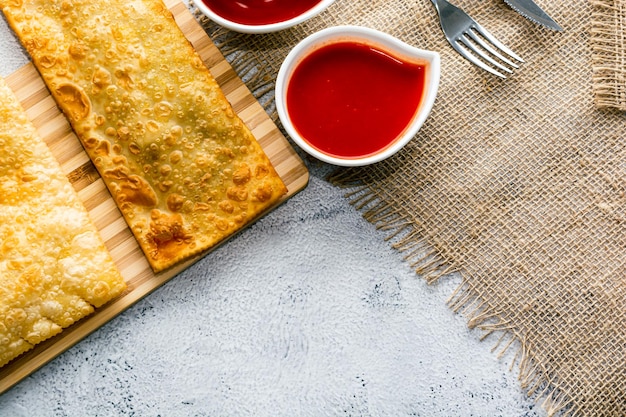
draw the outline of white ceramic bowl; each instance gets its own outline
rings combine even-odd
[[[434,104],[438,89],[440,78],[440,55],[436,52],[424,50],[411,46],[388,34],[375,30],[358,26],[337,26],[322,30],[306,38],[293,48],[284,61],[278,73],[275,90],[275,96],[278,115],[289,136],[306,152],[320,160],[337,166],[364,166],[386,159],[397,152],[409,142],[417,133],[430,113]],[[291,120],[287,103],[287,92],[291,76],[300,62],[310,54],[323,46],[342,41],[365,43],[382,50],[395,57],[412,62],[424,63],[426,68],[422,99],[417,111],[406,128],[391,144],[376,153],[361,157],[343,157],[331,155],[320,151],[311,145],[303,138],[295,127]]]
[[[254,25],[244,24],[232,21],[218,14],[210,8],[201,0],[193,0],[193,2],[200,11],[211,20],[228,29],[242,33],[257,34],[273,32],[283,30],[301,23],[319,14],[331,5],[336,0],[323,0],[310,9],[307,10],[301,14],[288,20],[270,24]],[[224,0],[227,1],[234,1],[232,0]]]

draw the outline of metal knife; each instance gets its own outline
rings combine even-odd
[[[526,18],[534,22],[542,25],[556,31],[562,31],[563,29],[546,13],[532,0],[504,0],[511,8]]]

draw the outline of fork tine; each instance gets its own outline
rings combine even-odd
[[[472,52],[488,62],[492,65],[500,69],[509,73],[513,71],[495,60],[490,55],[479,49],[466,37],[469,36],[476,42],[480,44],[485,49],[499,58],[503,59],[505,62],[510,63],[488,45],[472,32],[469,30],[459,38],[458,41],[462,42],[466,47],[468,49]],[[514,68],[518,68],[515,64],[511,64]]]
[[[439,16],[440,24],[446,38],[453,48],[461,55],[475,65],[501,78],[507,78],[502,72],[513,73],[513,68],[519,68],[518,63],[524,63],[523,59],[517,55],[493,36],[464,11],[445,0],[431,0]]]
[[[458,39],[457,42],[450,42],[453,48],[460,54],[474,64],[496,76],[500,77],[504,79],[507,77],[505,75],[495,70],[489,66],[472,54],[466,49],[461,47],[458,42],[463,39]]]
[[[514,68],[519,68],[519,66],[508,59],[501,54],[488,43],[484,41],[481,37],[476,35],[474,31],[476,29],[472,28],[465,33],[468,35],[477,43],[483,48],[496,57],[510,66]],[[505,68],[495,61],[491,59],[487,56],[484,57],[492,63],[502,69]],[[482,33],[478,32],[480,33],[482,37]]]
[[[474,28],[477,32],[492,44],[502,51],[508,55],[512,57],[519,62],[523,63],[525,61],[520,57],[499,41],[478,23],[474,23]]]

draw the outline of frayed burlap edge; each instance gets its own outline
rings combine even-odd
[[[592,68],[593,72],[592,81],[596,106],[603,108],[615,108],[626,111],[626,0],[589,0],[593,10],[590,36],[590,42],[592,49]]]
[[[533,345],[519,333],[515,325],[503,319],[500,313],[490,306],[464,276],[462,268],[443,256],[428,240],[416,224],[414,219],[410,219],[398,209],[387,203],[377,190],[360,182],[358,169],[339,169],[326,178],[331,184],[346,189],[345,196],[353,207],[362,214],[364,218],[380,230],[386,233],[386,239],[393,248],[404,255],[404,259],[412,269],[430,285],[454,273],[459,273],[462,281],[447,300],[447,305],[455,314],[459,314],[466,318],[468,327],[482,332],[479,340],[484,341],[491,336],[496,338],[492,351],[501,360],[508,354],[512,354],[509,369],[512,373],[517,365],[520,387],[552,417],[558,415],[570,417],[577,415],[578,410],[568,393],[560,389],[558,383],[541,364],[533,359]]]
[[[429,242],[427,236],[415,225],[415,219],[407,219],[402,211],[387,203],[375,188],[361,183],[357,169],[340,169],[330,174],[327,179],[332,185],[346,189],[345,197],[354,208],[362,214],[365,219],[386,234],[385,239],[391,247],[401,253],[408,266],[412,269],[430,285],[454,273],[459,273],[462,281],[447,300],[447,304],[452,311],[466,318],[468,327],[482,332],[480,340],[484,341],[492,336],[497,337],[491,350],[500,359],[512,353],[509,369],[511,373],[517,366],[521,388],[551,416],[561,415],[565,417],[574,416],[579,412],[568,394],[559,388],[558,383],[541,364],[533,359],[533,347],[529,341],[522,337],[513,324],[501,318],[501,314],[490,306],[463,276],[462,269],[446,258]],[[266,111],[274,122],[282,129],[273,101],[274,80],[265,78],[262,61],[251,51],[242,52],[238,47],[238,40],[248,35],[234,33],[211,22],[196,9],[192,7],[192,11],[208,33],[212,40]]]

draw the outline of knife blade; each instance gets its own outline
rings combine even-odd
[[[553,30],[562,31],[562,27],[559,25],[546,13],[532,0],[504,0],[511,8],[526,18],[535,23],[540,24]]]

